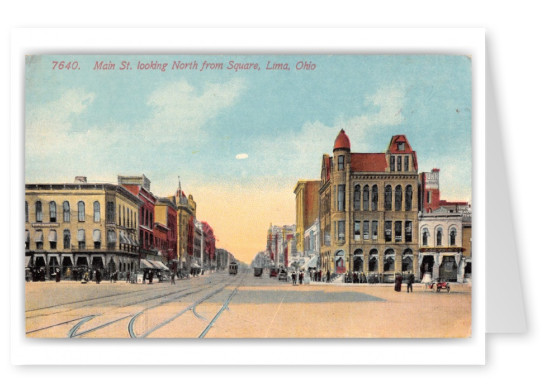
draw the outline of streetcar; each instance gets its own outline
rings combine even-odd
[[[238,264],[235,262],[231,262],[229,266],[229,274],[232,275],[236,275],[238,271]]]
[[[257,277],[261,277],[263,272],[263,268],[255,267],[254,270],[254,276]]]

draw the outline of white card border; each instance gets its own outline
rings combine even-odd
[[[285,365],[443,365],[447,364],[478,365],[485,363],[485,87],[485,29],[475,28],[462,29],[324,28],[306,29],[254,28],[130,29],[12,29],[11,44],[11,129],[10,224],[12,228],[10,244],[10,358],[14,365]],[[24,59],[25,54],[55,53],[293,53],[326,54],[371,53],[428,53],[467,54],[472,56],[473,98],[473,258],[472,337],[467,339],[317,340],[221,340],[214,341],[176,340],[127,341],[123,340],[79,341],[26,339],[24,335],[24,280],[17,259],[22,259],[23,248],[14,244],[23,243],[23,187]],[[439,354],[444,348],[446,355]]]

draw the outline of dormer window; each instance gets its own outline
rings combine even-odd
[[[405,143],[403,142],[398,142],[397,145],[399,151],[404,151],[405,149]]]

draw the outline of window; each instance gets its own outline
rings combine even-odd
[[[441,246],[442,244],[442,229],[438,227],[436,235],[437,246]]]
[[[27,200],[26,202],[25,200],[25,222],[29,222],[28,203]]]
[[[126,223],[126,212],[124,206],[122,209],[122,225],[127,226]]]
[[[100,249],[101,247],[101,231],[98,229],[97,229],[93,231],[93,233],[94,249]]]
[[[405,143],[403,142],[398,142],[397,144],[399,152],[400,151],[404,151],[405,149]]]
[[[70,222],[70,205],[68,201],[64,201],[63,204],[63,221],[66,222]]]
[[[338,240],[340,241],[344,241],[345,239],[345,221],[343,220],[339,221],[338,222]]]
[[[390,170],[391,172],[395,171],[395,156],[391,156],[390,159]]]
[[[84,229],[79,229],[77,233],[78,247],[80,249],[85,249],[85,233]]]
[[[114,223],[115,221],[115,209],[114,202],[107,202],[106,218],[108,223]]]
[[[42,250],[43,248],[43,234],[42,230],[36,230],[35,233],[35,239],[36,249],[38,250]]]
[[[361,236],[360,227],[361,222],[359,221],[354,221],[354,240],[360,240]]]
[[[431,193],[429,190],[427,193],[427,203],[431,204],[429,203],[431,203]]]
[[[368,240],[369,238],[369,221],[365,220],[363,222],[363,238],[364,240]]]
[[[398,185],[395,190],[395,211],[399,211],[401,210],[402,202],[402,187],[399,185]]]
[[[395,255],[394,250],[390,249],[389,249],[385,251],[384,260],[384,271],[387,272],[393,272],[395,269]]]
[[[354,201],[353,206],[356,211],[360,210],[361,194],[361,189],[360,185],[356,185],[354,188]]]
[[[429,233],[427,229],[425,228],[423,229],[422,238],[422,242],[423,246],[428,246],[428,239]]]
[[[388,184],[385,188],[384,197],[384,205],[385,211],[391,211],[392,207],[392,187],[389,185]]]
[[[84,222],[85,220],[85,204],[83,201],[79,201],[78,204],[78,221],[80,222]]]
[[[49,203],[50,217],[50,222],[56,222],[57,212],[56,202],[52,201]]]
[[[54,230],[50,230],[48,240],[49,238],[50,248],[51,249],[56,249],[57,247],[57,232]]]
[[[412,231],[413,225],[412,221],[406,221],[405,224],[405,242],[412,242]]]
[[[338,156],[338,171],[343,171],[344,169],[344,156],[342,155],[340,156]]]
[[[395,241],[397,242],[401,242],[402,240],[402,222],[400,221],[396,221],[395,224]]]
[[[378,221],[372,221],[372,239],[375,240],[378,238]]]
[[[94,222],[100,222],[100,203],[97,201],[95,201],[93,205],[94,211]]]
[[[35,214],[36,222],[42,222],[43,217],[42,210],[42,205],[41,201],[37,201],[35,204]]]
[[[121,205],[118,205],[118,224],[120,227],[121,223]]]
[[[71,230],[65,229],[63,232],[63,248],[66,249],[70,249],[71,236],[70,231]]]
[[[385,221],[384,226],[384,234],[385,242],[390,242],[392,239],[392,222],[390,221]]]
[[[402,158],[403,157],[399,156],[397,158],[397,171],[402,171]]]
[[[369,208],[369,186],[365,185],[363,191],[363,210],[367,211]]]
[[[405,194],[405,210],[407,211],[411,211],[412,207],[412,187],[411,185],[407,185],[406,187]]]
[[[130,227],[130,212],[128,208],[126,208],[126,226],[129,227]]]
[[[372,187],[372,191],[371,200],[372,198],[371,207],[372,211],[377,211],[378,209],[377,204],[378,206],[378,189],[377,185],[375,185]]]
[[[338,205],[337,207],[338,211],[344,211],[345,209],[345,185],[338,185],[338,197],[337,195],[338,201]]]
[[[107,246],[109,250],[114,250],[116,246],[116,234],[114,230],[108,230],[107,235]]]
[[[456,229],[454,228],[453,227],[450,231],[450,238],[449,243],[450,241],[450,246],[455,246],[456,244]]]
[[[30,249],[30,232],[27,230],[25,230],[25,249],[28,250]]]
[[[409,156],[404,156],[404,171],[409,171]]]

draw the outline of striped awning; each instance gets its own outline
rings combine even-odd
[[[43,232],[40,230],[35,232],[35,242],[43,242]]]
[[[107,239],[109,243],[116,243],[116,235],[115,231],[111,230],[110,229],[107,233]]]
[[[147,260],[145,259],[140,259],[140,268],[143,269],[157,269],[157,267],[156,267]]]
[[[57,242],[57,232],[55,230],[51,230],[49,231],[49,235],[48,237],[50,242]]]
[[[30,242],[30,233],[27,229],[25,232],[25,242]]]
[[[150,260],[149,262],[157,267],[158,269],[163,270],[169,271],[170,269],[161,262],[159,261],[152,261]]]
[[[79,241],[80,242],[85,240],[85,231],[83,229],[79,229],[81,230],[78,230],[77,235],[77,241]]]
[[[93,241],[96,242],[101,242],[101,231],[97,229],[93,231]]]
[[[120,242],[123,244],[131,244],[130,242],[123,231],[120,231],[120,236],[119,234],[120,240]]]

